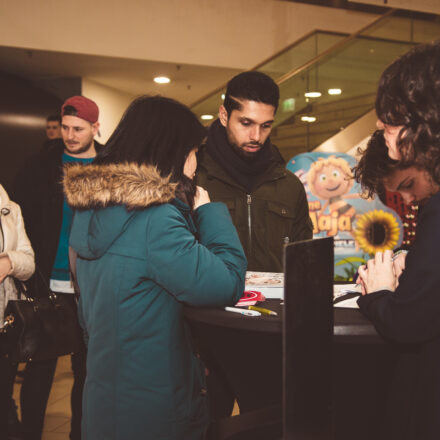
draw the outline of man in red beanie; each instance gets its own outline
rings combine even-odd
[[[35,252],[36,262],[50,290],[64,296],[76,310],[76,304],[73,287],[70,278],[68,259],[68,244],[73,213],[65,200],[61,183],[64,165],[68,163],[91,163],[103,146],[93,139],[99,128],[99,109],[95,102],[83,96],[75,96],[66,100],[61,109],[61,130],[62,138],[48,150],[40,153],[28,162],[18,176],[15,194],[15,199],[21,206],[28,234]],[[41,439],[45,411],[56,367],[57,359],[28,362],[21,391],[23,436],[25,440],[37,440]],[[70,439],[77,440],[81,437],[82,390],[85,379],[86,370],[85,365],[86,353],[85,346],[82,351],[72,354],[72,367],[74,378],[71,400],[72,408],[72,417]],[[36,278],[38,296],[48,296],[47,288]]]
[[[88,158],[96,156],[94,136],[97,134],[99,127],[98,116],[99,118],[99,109],[95,102],[87,98],[80,96],[75,96],[66,100],[61,109],[62,121],[61,128],[63,141],[66,154],[75,157]]]

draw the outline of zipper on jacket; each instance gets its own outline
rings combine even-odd
[[[247,201],[248,221],[248,238],[249,244],[248,242],[249,248],[248,252],[251,253],[252,241],[252,227],[251,210],[252,198],[250,194],[247,194]]]

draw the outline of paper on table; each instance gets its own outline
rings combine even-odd
[[[356,297],[350,297],[347,299],[334,304],[334,307],[341,308],[349,308],[358,309],[359,307],[357,303],[357,298],[358,300],[359,296],[354,296]]]
[[[334,307],[345,308],[359,308],[357,304],[357,300],[361,292],[361,286],[354,284],[341,284],[339,285],[334,285],[334,294],[333,301],[340,299],[338,302],[334,303]],[[343,296],[347,296],[347,299],[342,299]]]
[[[250,271],[246,272],[245,290],[255,290],[260,292],[268,299],[284,299],[284,273],[259,272]]]
[[[259,272],[249,271],[246,274],[245,290],[255,290],[260,292],[268,299],[284,299],[284,273]],[[360,286],[355,284],[336,284],[334,287],[334,300],[344,295],[348,295],[346,300],[341,301],[334,304],[334,307],[348,308],[358,308],[356,301],[358,296],[354,297],[347,294],[354,294],[358,295],[362,292]]]
[[[361,294],[361,286],[357,284],[335,284],[334,287],[334,299],[338,298],[339,296],[344,295],[348,293],[356,293]]]

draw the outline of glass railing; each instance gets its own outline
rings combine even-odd
[[[277,114],[274,131],[271,137],[272,141],[278,146],[286,159],[305,151],[310,151],[360,117],[375,107],[374,103],[378,80],[385,67],[393,60],[416,44],[431,41],[440,37],[440,23],[424,20],[401,17],[390,14],[366,29],[340,43],[302,68],[290,72],[278,80],[280,88],[280,109]],[[310,97],[310,92],[315,92],[317,97]]]
[[[440,24],[433,19],[416,19],[404,17],[393,11],[351,36],[318,31],[313,33],[256,68],[272,77],[280,85],[280,105],[276,117],[271,139],[280,149],[283,155],[287,159],[301,152],[310,151],[373,108],[378,79],[386,66],[398,56],[408,51],[413,45],[430,41],[440,38]],[[215,117],[222,102],[224,86],[191,107],[199,117],[206,114]],[[319,94],[310,96],[312,92]]]
[[[312,59],[327,51],[337,43],[345,39],[349,34],[328,32],[314,31],[293,44],[283,51],[251,69],[260,71],[265,73],[276,81],[288,72],[299,68]],[[219,107],[223,101],[226,85],[224,85],[192,104],[191,108],[194,113],[209,123],[210,119],[209,120],[201,117],[205,115],[208,119],[208,114],[213,118],[217,115]]]

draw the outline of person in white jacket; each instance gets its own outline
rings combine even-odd
[[[34,252],[25,230],[24,224],[20,207],[9,199],[8,195],[0,184],[0,328],[3,328],[4,318],[4,313],[8,300],[17,298],[17,292],[13,278],[23,281],[27,280],[33,274],[35,269]],[[10,404],[13,382],[17,367],[16,365],[12,365],[8,358],[0,351],[0,436],[7,433],[7,416]]]

